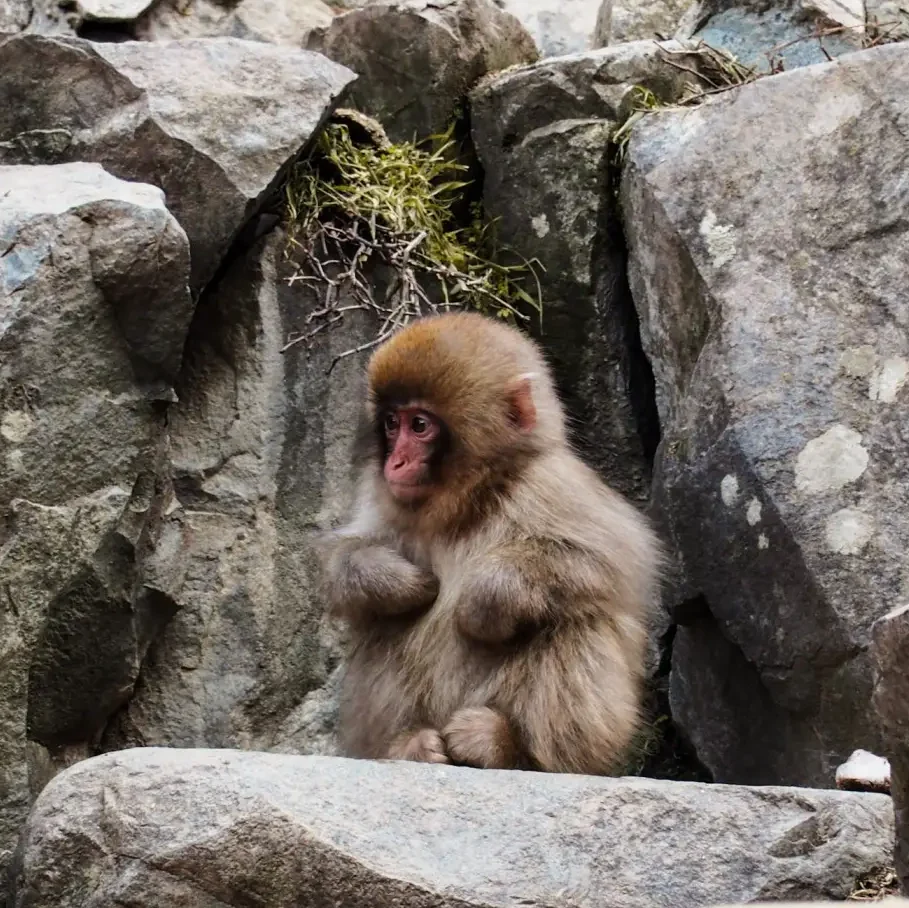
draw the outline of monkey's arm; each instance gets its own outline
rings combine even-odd
[[[438,595],[439,585],[436,577],[413,564],[386,545],[365,538],[343,538],[333,546],[325,567],[325,594],[332,612],[346,618],[357,618],[365,615],[394,616],[428,608]]]
[[[523,632],[532,632],[549,623],[556,615],[556,599],[567,585],[570,564],[577,556],[556,540],[525,538],[494,547],[472,558],[459,592],[458,628],[466,637],[488,644],[506,643]]]

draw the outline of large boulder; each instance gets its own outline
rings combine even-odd
[[[79,163],[59,166],[0,167],[0,561],[0,876],[32,796],[59,766],[92,751],[111,717],[133,691],[147,646],[177,607],[164,577],[156,573],[152,551],[171,494],[159,471],[166,450],[164,408],[170,398],[192,312],[189,290],[189,243],[156,187],[117,180],[96,164]]]
[[[754,790],[676,782],[478,770],[427,765],[252,753],[147,749],[121,752],[86,761],[58,776],[40,796],[21,838],[13,871],[10,908],[73,908],[87,904],[161,908],[166,905],[214,906],[260,904],[276,908],[326,904],[363,908],[456,908],[570,904],[582,908],[699,908],[723,897],[742,902],[848,897],[856,880],[888,860],[893,832],[891,803],[885,795],[772,788]]]
[[[347,357],[327,375],[334,356],[369,339],[378,326],[363,313],[351,313],[342,327],[319,333],[317,344],[299,344],[281,352],[290,339],[305,332],[313,313],[322,306],[320,295],[305,281],[288,282],[295,266],[285,258],[286,238],[280,230],[262,239],[232,265],[199,304],[186,347],[178,401],[169,411],[171,471],[178,506],[170,514],[173,542],[159,545],[160,559],[182,562],[185,582],[174,595],[181,610],[149,652],[140,687],[110,727],[102,745],[107,749],[148,744],[184,747],[207,746],[330,752],[334,749],[335,692],[340,651],[333,626],[323,620],[315,554],[310,545],[311,530],[339,523],[349,495],[349,455],[356,424],[349,417],[360,401],[362,361]]]
[[[165,191],[168,205],[188,234],[192,252],[192,286],[197,291],[211,278],[236,235],[278,184],[286,168],[316,131],[354,76],[350,71],[311,52],[263,43],[230,39],[188,40],[183,42],[95,44],[75,39],[23,35],[0,40],[0,96],[9,100],[0,107],[0,164],[44,164],[83,160],[98,162],[119,177],[158,185]]]
[[[891,785],[896,817],[895,865],[904,892],[909,893],[909,672],[909,605],[904,605],[879,620],[874,626],[872,651],[875,662],[875,676],[874,705],[885,730],[885,747],[890,760],[892,774]]]
[[[383,125],[392,141],[410,141],[443,132],[456,116],[458,104],[470,88],[485,74],[535,60],[538,54],[532,39],[514,16],[500,9],[493,0],[404,0],[400,2],[378,3],[337,16],[329,27],[312,31],[307,46],[345,65],[361,76],[349,93],[349,104],[377,119]]]
[[[833,785],[836,767],[857,747],[879,753],[880,733],[871,708],[872,674],[867,650],[872,624],[909,590],[905,543],[909,535],[909,489],[899,452],[906,450],[909,421],[909,306],[903,272],[909,249],[909,195],[899,192],[909,160],[902,122],[909,116],[909,46],[891,45],[756,82],[693,109],[649,115],[633,132],[622,187],[631,279],[645,349],[653,365],[663,433],[655,476],[654,507],[679,558],[679,577],[672,598],[681,624],[673,654],[672,693],[674,715],[691,737],[701,758],[720,781]]]
[[[484,170],[483,199],[486,214],[496,219],[499,239],[528,260],[538,260],[544,306],[541,339],[549,355],[586,459],[614,486],[642,503],[649,493],[650,467],[658,430],[652,402],[652,375],[641,351],[636,316],[625,276],[625,251],[609,181],[611,138],[619,123],[627,116],[639,85],[668,102],[677,100],[688,85],[697,82],[698,57],[684,54],[680,45],[645,41],[542,62],[485,79],[470,95],[472,138]],[[690,68],[690,74],[670,63]]]

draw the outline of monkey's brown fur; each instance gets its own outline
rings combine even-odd
[[[438,486],[428,500],[413,508],[400,504],[384,482],[381,440],[374,428],[364,435],[356,509],[353,522],[338,532],[326,563],[326,594],[332,608],[350,623],[351,643],[342,699],[341,736],[343,751],[350,756],[453,762],[477,766],[600,774],[615,770],[638,724],[649,608],[656,600],[661,557],[659,543],[640,514],[585,466],[569,448],[562,410],[548,368],[537,346],[518,330],[473,313],[433,317],[410,325],[377,350],[370,363],[366,422],[374,427],[386,403],[415,401],[440,417],[450,432]],[[530,429],[514,419],[515,408],[536,416]]]

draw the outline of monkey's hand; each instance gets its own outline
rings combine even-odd
[[[533,629],[544,621],[548,612],[547,588],[536,575],[541,567],[528,560],[521,567],[510,558],[494,554],[478,560],[464,578],[458,594],[457,625],[460,632],[468,638],[489,645],[503,644],[512,640],[521,632]]]
[[[404,732],[393,740],[389,748],[388,759],[448,764],[449,760],[442,737],[435,729],[425,728],[415,733],[411,732]]]
[[[326,568],[326,595],[332,610],[341,615],[350,618],[368,614],[386,616],[395,616],[428,609],[434,603],[439,591],[439,581],[434,575],[421,569],[385,545],[364,543],[364,540],[350,539],[340,543],[330,556]]]
[[[480,768],[499,769],[515,769],[521,766],[520,748],[511,723],[502,713],[488,707],[462,709],[455,712],[442,732],[446,749],[452,761],[458,764]]]

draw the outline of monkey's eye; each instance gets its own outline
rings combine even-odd
[[[430,425],[429,421],[425,416],[417,415],[412,418],[411,425],[411,430],[417,435],[422,435],[429,429]]]
[[[384,428],[386,432],[393,432],[397,430],[398,426],[398,420],[397,415],[393,412],[387,412],[384,417]]]

